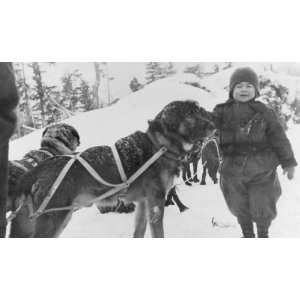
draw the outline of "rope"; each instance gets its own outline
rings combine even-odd
[[[17,208],[15,211],[11,211],[11,212],[7,218],[6,221],[7,219],[7,223],[11,222],[16,216],[17,214],[23,206],[24,204],[24,200],[25,196],[23,195]]]
[[[30,216],[33,218],[37,215],[37,216],[41,214],[43,212],[50,201],[52,197],[60,185],[65,176],[73,164],[77,159],[77,156],[71,158],[67,163],[60,173],[59,175],[53,184],[50,190],[50,191],[40,206],[34,214]]]
[[[125,182],[127,181],[127,177],[124,170],[122,162],[121,162],[119,154],[115,145],[114,143],[112,146],[111,144],[111,149],[117,166],[119,173],[123,182]]]
[[[116,187],[124,184],[121,183],[119,184],[113,184],[106,181],[101,177],[99,175],[90,165],[90,164],[86,162],[83,158],[79,156],[80,154],[77,157],[77,159],[85,169],[89,172],[92,177],[100,183],[107,186],[112,187]]]
[[[77,159],[93,177],[99,182],[105,185],[113,188],[100,196],[93,199],[91,202],[94,203],[98,202],[117,193],[122,190],[125,189],[133,182],[143,173],[156,161],[167,151],[167,147],[163,147],[158,151],[139,169],[127,180],[120,184],[113,184],[109,183],[102,179],[94,169],[81,157],[80,158],[80,153],[74,157],[70,160],[68,162],[59,175],[52,186],[48,194],[38,209],[35,213],[31,213],[30,217],[35,218],[41,215],[46,213],[67,210],[76,210],[81,208],[83,206],[69,206],[57,208],[53,208],[45,209],[48,204],[64,178],[71,167]]]
[[[75,206],[73,205],[64,207],[56,208],[50,208],[46,210],[47,206],[69,170],[76,160],[80,162],[81,164],[95,180],[104,185],[113,188],[100,196],[92,200],[92,204],[100,201],[117,193],[123,189],[127,189],[132,182],[133,182],[153,164],[157,160],[164,154],[169,150],[164,146],[159,149],[149,160],[128,179],[127,179],[121,160],[114,144],[111,148],[121,178],[123,182],[119,184],[113,184],[106,181],[91,167],[89,163],[85,161],[81,156],[80,158],[80,153],[74,156],[66,155],[62,155],[68,157],[72,157],[66,164],[53,184],[49,192],[44,200],[40,206],[35,213],[31,210],[30,217],[35,218],[42,214],[51,212],[67,210],[77,210],[83,206]],[[11,221],[16,215],[23,205],[25,203],[22,203],[15,212],[12,213],[9,219]],[[185,182],[196,176],[196,171],[192,177],[186,180]],[[201,148],[201,156],[203,149],[203,145]]]
[[[143,166],[139,169],[125,182],[124,183],[124,187],[127,187],[133,182],[143,173],[156,161],[167,151],[167,147],[163,147],[153,155]],[[93,202],[98,202],[105,198],[110,196],[116,193],[122,189],[121,186],[119,187],[114,188],[116,189],[111,190],[100,196],[94,199]]]
[[[30,170],[23,165],[17,161],[9,161],[18,168],[22,169],[23,171],[27,172]]]
[[[54,155],[48,151],[46,150],[41,149],[37,150],[37,152],[41,152],[46,154],[50,157],[53,157]]]

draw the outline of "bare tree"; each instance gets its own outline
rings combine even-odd
[[[94,98],[95,108],[99,108],[100,106],[100,101],[99,92],[101,80],[101,72],[100,63],[98,62],[94,62],[95,78],[95,82],[93,88],[93,94]]]
[[[38,62],[34,62],[28,65],[33,69],[33,79],[35,83],[35,88],[37,93],[37,97],[36,97],[39,101],[39,106],[41,113],[42,126],[43,128],[46,124],[45,104],[45,93],[43,87],[42,79],[41,70],[40,66]]]

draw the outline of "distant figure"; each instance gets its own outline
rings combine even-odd
[[[12,63],[6,62],[0,62],[0,236],[1,238],[5,237],[6,227],[6,206],[8,190],[8,146],[9,140],[13,133],[15,128],[17,119],[15,111],[14,111],[18,103],[19,99],[17,90],[15,80]]]
[[[186,185],[191,186],[193,182],[196,183],[200,182],[197,175],[198,167],[198,163],[200,159],[201,156],[202,142],[199,141],[194,147],[189,156],[186,162],[183,164],[182,175],[183,180]],[[191,168],[191,164],[192,166],[192,171]]]
[[[201,181],[200,184],[202,185],[206,185],[206,179],[207,171],[214,184],[218,183],[218,181],[217,174],[220,166],[221,160],[221,156],[218,144],[218,140],[217,137],[215,137],[208,139],[208,140],[203,147],[202,152],[202,164],[203,168]]]

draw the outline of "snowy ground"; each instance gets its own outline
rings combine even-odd
[[[220,77],[220,88],[210,93],[182,83],[186,81],[194,81],[199,80],[193,76],[181,78],[177,76],[157,81],[143,89],[124,98],[114,106],[81,114],[66,121],[75,126],[81,135],[81,151],[91,146],[109,144],[137,130],[146,130],[148,120],[152,118],[169,102],[175,100],[193,99],[199,101],[200,105],[210,110],[219,102],[226,100],[219,96],[224,92],[223,85],[223,78]],[[181,214],[176,207],[167,207],[165,214],[165,237],[240,237],[240,231],[236,222],[227,209],[218,185],[214,185],[208,178],[206,186],[195,185],[191,187],[180,185],[178,189],[180,198],[190,209]],[[80,210],[74,214],[72,219],[63,233],[61,237],[132,237],[134,215],[114,214],[101,215],[96,208],[92,207]],[[296,174],[295,180],[289,181],[281,176],[282,170],[278,168],[282,184],[283,194],[278,204],[278,216],[269,232],[272,237],[300,237],[300,192],[298,188],[300,184],[300,175]],[[38,148],[42,131],[40,130],[25,137],[12,142],[10,146],[10,159],[17,159],[23,156],[27,151]],[[297,140],[300,134],[300,126],[294,126],[288,133],[299,163],[300,160],[300,146]],[[218,86],[216,77],[214,86]],[[217,226],[212,225],[213,218]]]
[[[208,177],[206,186],[195,184],[191,187],[186,186],[182,184],[178,185],[178,193],[180,198],[190,209],[181,214],[175,205],[167,207],[165,213],[165,236],[170,238],[199,237],[211,238],[240,237],[241,235],[239,227],[235,219],[229,212],[227,208],[218,184],[214,185]],[[131,237],[133,229],[134,215],[114,214],[110,213],[105,215],[100,214],[96,208],[94,207],[88,209],[84,209],[75,213],[71,221],[61,236],[64,237]],[[300,188],[300,178],[299,169],[293,181],[290,181],[282,175],[282,171],[279,166],[278,171],[280,179],[283,193],[278,203],[278,215],[272,225],[270,232],[270,236],[275,237],[300,237]],[[297,160],[300,161],[300,147],[299,143],[295,143],[300,133],[300,129],[296,126],[289,131],[290,139],[293,145]],[[217,226],[213,226],[212,219]],[[146,236],[150,236],[148,229]],[[199,172],[201,175],[201,166]]]
[[[240,237],[239,226],[229,212],[224,201],[218,185],[214,185],[210,182],[205,186],[195,185],[191,187],[179,185],[179,195],[181,199],[190,209],[181,214],[175,206],[167,207],[165,213],[165,236],[171,238],[198,237],[213,238]],[[112,214],[101,215],[96,208],[93,207],[88,209],[83,209],[75,213],[71,221],[63,233],[61,237],[132,237],[134,215]],[[270,234],[273,237],[300,237],[300,191],[295,192],[297,180],[290,182],[281,176],[281,180],[283,191],[283,195],[280,199],[278,205],[278,216],[271,227]],[[212,220],[213,218],[217,226],[213,226]],[[150,236],[148,230],[146,236]]]

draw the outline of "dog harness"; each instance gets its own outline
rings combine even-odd
[[[30,155],[31,156],[27,156],[24,160],[23,158],[22,161],[14,161],[16,160],[11,161],[12,164],[18,168],[22,169],[26,173],[30,171],[30,169],[35,167],[40,163],[34,156]],[[21,200],[16,210],[10,213],[10,214],[7,218],[7,222],[11,222],[15,217],[24,204],[24,200]],[[43,153],[49,156],[48,158],[55,156],[47,150],[39,149],[40,150],[35,150],[35,154],[37,152]],[[29,164],[31,168],[26,167],[22,162],[25,163],[27,163],[28,166]]]
[[[71,158],[63,168],[59,175],[54,182],[45,198],[37,210],[34,212],[32,200],[27,203],[29,208],[29,214],[30,218],[36,218],[43,214],[51,212],[66,210],[74,211],[79,209],[83,206],[77,206],[73,205],[64,207],[46,209],[48,204],[63,180],[74,163],[77,161],[82,165],[91,176],[101,184],[112,188],[106,192],[98,197],[97,197],[91,202],[96,203],[121,191],[121,190],[125,190],[142,174],[156,161],[164,154],[169,150],[165,146],[162,147],[140,168],[128,179],[124,171],[123,166],[118,153],[115,145],[112,145],[111,147],[114,158],[122,180],[122,183],[118,184],[113,184],[106,181],[100,176],[88,162],[81,157],[81,153],[74,155],[62,155]],[[20,199],[20,204],[18,208],[20,208],[24,205],[25,197],[22,198],[24,199]],[[18,211],[17,211],[9,218],[9,222],[14,218]]]
[[[34,212],[32,198],[28,202],[29,214],[30,218],[36,218],[43,214],[51,212],[67,210],[74,211],[79,209],[84,206],[74,205],[63,207],[46,209],[48,204],[75,161],[79,162],[93,178],[101,184],[112,188],[108,191],[92,200],[94,204],[123,190],[126,191],[131,184],[155,162],[164,155],[169,159],[177,161],[182,161],[185,159],[179,157],[180,153],[166,146],[161,146],[148,130],[147,135],[154,146],[156,150],[152,157],[145,162],[130,178],[127,178],[115,144],[111,146],[112,153],[122,181],[120,184],[113,184],[106,181],[101,177],[87,161],[82,158],[80,153],[73,155],[62,155],[71,158],[63,168],[51,187],[47,195],[37,210]],[[17,210],[10,215],[9,222],[13,219],[24,204],[25,197],[20,199],[20,203]]]
[[[31,165],[30,166],[33,168],[39,164],[40,163],[33,155],[27,156],[27,157],[22,159],[21,161],[17,161],[15,160],[11,161],[12,164],[18,168],[22,169],[23,171],[27,172],[30,170],[25,164]],[[45,150],[39,149],[41,150],[36,150],[35,153],[38,152],[44,153],[45,154],[50,157],[53,157],[53,154]],[[22,163],[26,163],[24,164]]]

